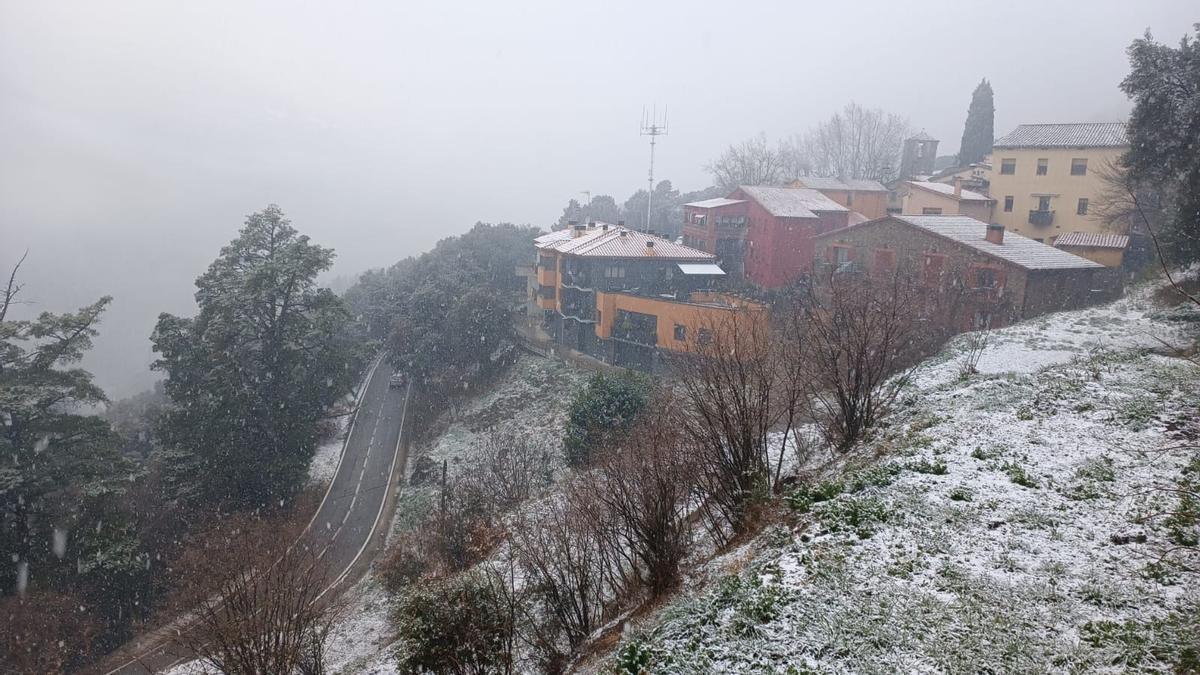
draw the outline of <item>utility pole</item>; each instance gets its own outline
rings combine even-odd
[[[664,136],[668,134],[666,107],[664,110],[664,114],[660,125],[657,114],[657,108],[655,104],[649,116],[644,106],[640,128],[640,135],[650,137],[650,157],[648,183],[647,215],[644,229],[649,230],[650,228],[654,187],[654,162],[656,139],[660,135]]]

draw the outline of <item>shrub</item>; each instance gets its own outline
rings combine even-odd
[[[1037,480],[1028,474],[1024,468],[1015,462],[1004,463],[1001,468],[1008,476],[1013,483],[1029,488],[1036,488],[1040,485]]]
[[[392,616],[400,645],[398,663],[400,671],[405,673],[436,672],[509,672],[513,664],[514,618],[502,593],[482,575],[468,573],[456,578],[414,587],[402,597]]]
[[[914,472],[935,475],[945,475],[947,472],[947,467],[945,463],[940,461],[931,461],[923,459],[907,463],[905,468]]]
[[[628,430],[647,405],[650,397],[651,382],[648,377],[629,371],[618,375],[595,374],[583,389],[576,394],[570,406],[564,441],[564,454],[568,465],[578,468],[589,465],[594,458],[595,453],[614,435]]]
[[[891,514],[885,503],[880,498],[872,496],[855,497],[851,496],[829,502],[821,511],[821,520],[831,532],[854,532],[859,538],[864,539],[871,537],[879,525],[888,521]]]
[[[974,494],[969,488],[959,486],[953,489],[949,494],[949,498],[954,501],[973,501]]]

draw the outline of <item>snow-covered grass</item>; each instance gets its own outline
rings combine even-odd
[[[1196,450],[1179,448],[1180,433],[1197,433],[1200,368],[1188,361],[1154,353],[1162,339],[1179,345],[1195,339],[1196,315],[1185,307],[1162,311],[1149,306],[1145,288],[1112,305],[1050,316],[994,332],[974,377],[958,376],[966,341],[960,338],[922,366],[896,417],[857,453],[858,468],[841,463],[822,480],[798,489],[780,521],[738,552],[721,557],[729,565],[703,589],[692,592],[630,629],[611,664],[648,664],[647,672],[1010,672],[1166,670],[1195,651],[1200,627],[1200,583],[1156,562],[1169,543],[1163,527],[1145,517],[1168,506],[1173,496],[1158,489],[1173,485]]]

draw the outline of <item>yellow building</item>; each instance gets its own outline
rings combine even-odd
[[[1045,243],[1053,244],[1059,236],[1072,232],[1105,233],[1110,231],[1094,213],[1095,202],[1105,189],[1102,174],[1114,166],[1128,146],[1124,123],[1033,124],[1020,125],[1011,133],[995,141],[993,149],[990,194],[997,202],[992,221],[1004,225],[1006,229]]]
[[[992,221],[993,201],[986,195],[963,189],[961,179],[952,185],[941,183],[922,181],[904,181],[896,188],[900,201],[901,215],[964,215],[986,223]]]

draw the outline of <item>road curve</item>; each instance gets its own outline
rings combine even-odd
[[[333,580],[323,594],[354,575],[361,568],[360,561],[377,532],[386,529],[388,496],[393,491],[397,467],[403,468],[401,446],[410,387],[392,388],[388,384],[394,370],[381,358],[374,364],[366,377],[334,477],[321,504],[301,537],[313,545],[333,572]],[[165,636],[152,634],[143,638],[140,646],[132,647],[133,655],[101,672],[105,675],[142,675],[161,671],[194,657]]]

